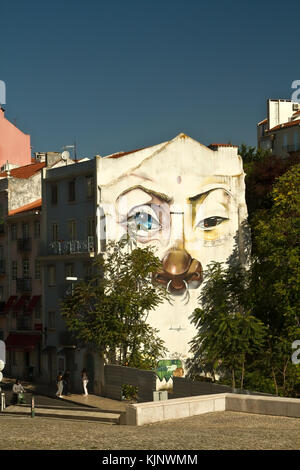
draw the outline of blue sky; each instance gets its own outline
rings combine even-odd
[[[182,131],[207,145],[213,142],[256,144],[256,123],[265,117],[267,98],[291,98],[291,82],[300,78],[298,19],[300,15],[300,3],[296,1],[252,1],[148,0],[50,0],[12,0],[2,3],[0,14],[0,80],[6,81],[7,93],[6,116],[31,136],[33,151],[58,151],[76,139],[79,156],[100,155],[152,145],[170,139]]]

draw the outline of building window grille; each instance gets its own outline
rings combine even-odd
[[[69,181],[68,186],[68,201],[70,202],[74,202],[75,200],[75,180],[71,180],[73,181]]]
[[[52,184],[51,187],[51,203],[52,205],[56,205],[58,201],[58,191],[57,184]]]

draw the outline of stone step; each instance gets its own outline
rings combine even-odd
[[[88,410],[62,409],[45,407],[35,407],[35,416],[40,417],[45,417],[71,419],[81,420],[96,421],[107,424],[120,424],[120,413],[110,413],[98,411],[96,409],[92,411]],[[31,416],[31,407],[24,405],[11,405],[6,407],[2,414],[9,414],[17,416]]]

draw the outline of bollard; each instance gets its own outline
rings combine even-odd
[[[5,393],[3,392],[1,392],[1,412],[3,412],[6,406],[5,401]]]
[[[35,403],[34,394],[32,394],[31,401],[31,417],[34,418],[35,416]]]

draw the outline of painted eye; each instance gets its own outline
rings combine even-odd
[[[134,216],[135,223],[138,230],[152,230],[158,228],[158,224],[157,223],[151,215],[145,212],[137,212]]]
[[[127,218],[127,222],[128,226],[132,229],[138,232],[140,236],[145,236],[147,232],[158,230],[162,227],[154,215],[148,207],[144,210],[137,211]]]
[[[197,225],[197,227],[199,227],[204,230],[209,230],[221,224],[224,221],[229,219],[222,217],[214,216],[212,217],[206,218],[200,221]]]

